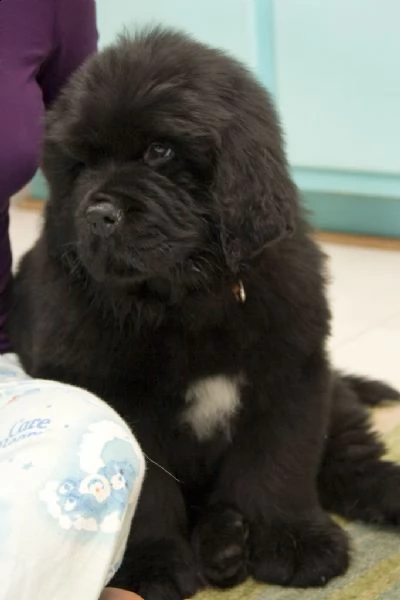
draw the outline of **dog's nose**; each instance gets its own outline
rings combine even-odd
[[[122,221],[122,211],[109,201],[101,201],[88,207],[86,211],[86,218],[94,234],[102,238],[107,238],[112,235]]]

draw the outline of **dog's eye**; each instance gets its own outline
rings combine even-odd
[[[154,142],[149,146],[144,155],[145,162],[151,166],[157,166],[165,163],[171,160],[176,155],[172,147],[166,144],[158,142]]]

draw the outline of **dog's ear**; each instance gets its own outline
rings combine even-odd
[[[222,135],[216,163],[216,169],[214,183],[214,194],[221,223],[221,242],[228,266],[235,272],[239,270],[240,264],[258,254],[264,247],[292,234],[295,224],[298,206],[297,191],[290,177],[282,145],[282,138],[277,118],[273,109],[264,96],[262,105],[253,114],[239,111],[236,118]]]

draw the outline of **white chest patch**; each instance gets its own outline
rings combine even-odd
[[[182,415],[182,422],[188,424],[194,432],[197,438],[201,441],[205,440],[211,437],[218,429],[222,429],[228,436],[230,432],[230,426],[233,418],[240,408],[240,377],[215,376],[200,380],[190,386],[186,393],[186,400],[187,406]]]

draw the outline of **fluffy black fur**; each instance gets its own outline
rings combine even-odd
[[[233,586],[250,575],[261,581],[300,587],[323,585],[348,569],[348,544],[345,533],[329,518],[328,511],[375,523],[400,525],[400,468],[382,459],[384,449],[371,431],[361,400],[374,404],[397,393],[383,385],[337,376],[330,368],[326,350],[330,316],[325,294],[324,259],[311,237],[288,172],[278,121],[268,95],[242,66],[225,55],[174,32],[155,30],[118,43],[93,58],[75,75],[48,116],[43,166],[51,189],[42,235],[35,246],[24,258],[15,282],[11,337],[26,370],[35,377],[51,378],[85,387],[105,399],[130,423],[146,454],[178,478],[179,483],[150,461],[124,563],[113,583],[136,591],[149,600],[178,600],[190,596],[202,585]],[[187,407],[186,391],[194,383],[210,376],[225,376],[240,385],[240,409],[201,440],[182,417]],[[248,300],[239,303],[234,289],[242,280]]]

